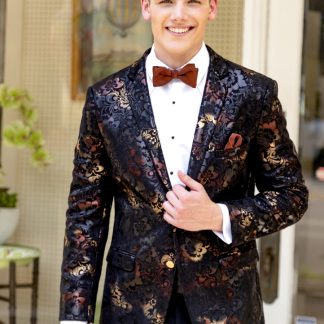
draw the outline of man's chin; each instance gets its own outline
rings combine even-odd
[[[187,56],[191,50],[191,48],[187,46],[175,46],[180,44],[174,44],[176,45],[167,49],[170,54],[170,55],[179,57],[183,56]]]

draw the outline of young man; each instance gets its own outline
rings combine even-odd
[[[115,219],[112,242],[107,258],[108,264],[101,313],[101,323],[187,323],[225,323],[260,324],[264,322],[258,275],[256,265],[258,257],[255,238],[270,234],[296,222],[301,218],[307,207],[307,193],[296,154],[288,135],[282,109],[277,97],[277,84],[270,79],[225,60],[204,44],[206,24],[216,16],[217,0],[142,0],[142,17],[151,21],[154,44],[139,61],[89,88],[82,118],[79,138],[75,153],[74,168],[67,217],[61,289],[62,294],[60,319],[69,323],[92,322],[112,200],[115,199]],[[260,194],[250,195],[255,182]]]

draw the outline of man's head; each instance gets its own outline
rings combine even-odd
[[[142,14],[145,20],[150,20],[151,24],[155,47],[157,57],[162,61],[171,67],[176,68],[190,60],[200,49],[205,36],[207,22],[215,18],[217,10],[217,0],[141,0],[142,4]]]

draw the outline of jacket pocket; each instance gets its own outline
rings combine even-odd
[[[219,263],[221,267],[226,268],[234,268],[238,269],[251,268],[256,266],[259,259],[259,255],[257,250],[258,249],[254,248],[250,250],[242,252],[240,251],[236,251],[228,255],[219,258]]]
[[[219,159],[235,159],[233,160],[239,159],[246,158],[248,151],[248,145],[243,145],[240,147],[227,149],[223,149],[215,150],[212,152],[214,158]]]
[[[130,272],[134,271],[135,265],[135,255],[126,251],[120,250],[121,249],[112,248],[112,249],[108,255],[107,258],[108,263],[113,266],[124,270]]]

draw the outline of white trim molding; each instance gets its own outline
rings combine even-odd
[[[242,64],[245,66],[261,73],[267,73],[267,60],[268,38],[269,16],[269,0],[244,0],[244,16],[243,33],[242,56]]]
[[[252,69],[265,74],[277,81],[279,86],[279,98],[286,113],[288,128],[291,137],[298,148],[298,133],[299,127],[301,76],[304,10],[304,0],[245,0],[243,47],[243,59],[242,64]],[[293,303],[297,279],[295,274],[294,265],[295,227],[290,227],[281,233],[279,280],[279,290],[278,298],[271,304],[264,304],[266,324],[291,324],[293,317]]]

